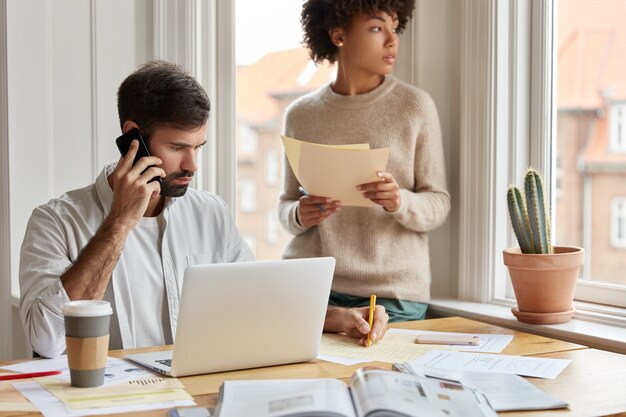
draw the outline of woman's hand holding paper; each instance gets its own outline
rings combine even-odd
[[[380,180],[374,182],[358,185],[357,190],[362,191],[364,197],[381,206],[388,212],[394,212],[399,209],[401,202],[399,185],[397,183],[392,174],[385,172],[378,172],[377,174]]]

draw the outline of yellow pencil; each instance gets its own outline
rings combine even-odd
[[[372,331],[373,322],[374,314],[376,303],[376,295],[372,294],[370,297],[369,316],[369,321],[370,331],[368,334],[367,342],[367,346],[371,346],[371,340],[370,336]]]

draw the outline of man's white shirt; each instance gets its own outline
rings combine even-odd
[[[134,348],[148,335],[157,335],[160,331],[150,326],[161,327],[166,343],[168,331],[174,339],[185,267],[195,264],[246,261],[254,260],[254,256],[239,234],[229,209],[222,199],[211,193],[189,189],[183,197],[168,199],[159,220],[162,224],[159,260],[150,255],[148,260],[144,251],[138,253],[136,248],[124,247],[103,299],[110,301],[115,312],[111,326],[110,349]],[[42,356],[56,357],[65,351],[65,336],[62,308],[69,298],[60,280],[61,275],[73,264],[108,214],[113,200],[113,194],[106,177],[115,169],[115,163],[105,167],[94,183],[84,188],[71,191],[34,209],[28,224],[22,247],[20,261],[20,312],[26,335],[34,350]],[[148,312],[135,308],[137,286],[156,282],[159,268],[164,291],[154,290],[164,295],[163,305],[167,310],[161,316],[161,326],[156,319],[147,323],[138,316]],[[139,277],[136,266],[149,263],[153,269],[148,279]],[[153,294],[139,301],[149,303],[160,296]],[[149,327],[143,335],[137,334],[137,325]]]

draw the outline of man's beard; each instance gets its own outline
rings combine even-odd
[[[179,197],[183,196],[186,192],[189,184],[182,185],[174,184],[173,180],[188,177],[193,178],[194,172],[190,171],[186,171],[178,171],[168,175],[162,179],[160,195],[166,197]]]

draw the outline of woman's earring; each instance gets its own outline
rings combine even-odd
[[[337,47],[342,47],[343,46],[343,42],[339,42],[338,44],[337,42]]]

